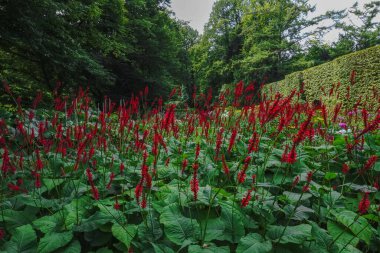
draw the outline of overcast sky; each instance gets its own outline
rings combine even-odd
[[[202,34],[204,24],[208,21],[209,15],[212,9],[212,6],[215,0],[172,0],[172,8],[178,18],[182,20],[189,21],[191,26],[197,30]],[[316,4],[316,10],[312,15],[318,15],[324,13],[329,10],[339,10],[350,7],[357,1],[353,0],[311,0],[309,1],[312,5]],[[328,42],[334,41],[337,37],[338,32],[336,31],[326,35],[325,40]],[[358,0],[359,5],[362,6],[363,4],[371,2],[371,0]]]

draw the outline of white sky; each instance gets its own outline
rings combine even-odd
[[[207,22],[212,9],[212,6],[215,0],[172,0],[172,9],[175,13],[178,18],[182,20],[189,21],[189,25],[201,33],[203,32],[203,27]],[[329,10],[339,10],[350,7],[357,1],[353,0],[312,0],[308,1],[313,5],[316,4],[316,10],[313,14],[313,16],[322,14]],[[336,40],[338,35],[338,31],[333,31],[325,36],[325,41],[330,42]],[[362,6],[363,4],[371,2],[371,0],[358,0],[359,6]]]

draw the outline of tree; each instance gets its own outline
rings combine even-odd
[[[211,12],[209,21],[205,26],[205,31],[199,43],[191,49],[191,53],[193,61],[193,66],[197,82],[204,88],[209,85],[215,88],[219,88],[221,84],[234,82],[234,63],[239,57],[242,45],[241,30],[241,23],[242,13],[241,8],[242,0],[220,0],[215,3]]]
[[[338,18],[335,19],[335,27],[340,30],[339,38],[337,42],[333,43],[333,57],[337,57],[351,52],[367,48],[376,45],[380,44],[380,27],[379,22],[376,21],[379,16],[380,5],[380,1],[373,1],[366,4],[361,9],[357,1],[353,6],[347,10],[343,10],[339,12]]]
[[[23,85],[26,89],[30,89],[30,85],[37,86],[44,84],[49,90],[53,90],[56,81],[60,81],[64,86],[83,85],[90,83],[95,87],[100,87],[112,84],[114,77],[110,71],[102,63],[106,56],[123,54],[127,47],[121,40],[126,20],[123,0],[97,1],[69,1],[37,0],[26,1],[14,0],[1,0],[0,5],[0,23],[7,24],[0,27],[1,38],[0,43],[1,71],[2,79],[6,79],[12,83],[17,83],[19,88]]]
[[[241,74],[252,80],[256,79],[261,80],[265,78],[269,81],[278,80],[284,77],[285,74],[303,68],[303,62],[299,61],[302,50],[302,43],[314,32],[307,32],[305,29],[317,24],[321,21],[321,17],[317,17],[312,19],[308,18],[309,13],[313,12],[315,8],[309,4],[307,0],[271,0],[267,1],[259,0],[251,0],[246,2],[244,13],[242,34],[244,35],[244,41],[243,50],[244,58],[240,61],[241,69]]]

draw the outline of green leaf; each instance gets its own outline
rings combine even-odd
[[[242,236],[244,236],[245,232],[243,221],[243,217],[241,213],[237,208],[237,204],[236,203],[233,207],[233,202],[224,202],[226,203],[221,203],[222,209],[221,215],[221,219],[224,224],[225,228],[224,232],[222,233],[225,235],[218,240],[226,240],[233,243],[238,243]]]
[[[183,241],[187,239],[195,239],[198,235],[199,229],[199,225],[196,221],[189,218],[184,217],[180,212],[178,205],[174,204],[165,207],[160,217],[160,221],[164,226],[165,235],[166,235],[168,239],[177,245],[182,245]]]
[[[294,211],[295,206],[291,205],[288,205],[284,207],[284,211],[288,218],[291,214],[292,215],[291,219],[300,221],[307,220],[312,213],[314,213],[314,210],[309,208],[302,205],[298,206],[296,210]]]
[[[207,229],[205,237],[205,241],[211,241],[219,238],[223,238],[224,234],[225,227],[223,221],[220,219],[222,218],[217,218],[213,219],[209,219],[207,225]]]
[[[228,253],[230,252],[229,247],[225,246],[223,246],[219,247],[214,244],[209,244],[207,243],[202,247],[198,245],[190,245],[188,249],[188,252],[191,253]]]
[[[312,197],[312,194],[308,193],[303,193],[303,194],[291,192],[285,191],[282,193],[288,198],[291,203],[295,203],[300,199],[302,201],[306,200]]]
[[[327,249],[332,247],[333,237],[327,233],[327,231],[319,227],[315,222],[311,221],[308,223],[310,223],[312,227],[311,232],[312,237],[314,237],[319,248]]]
[[[73,233],[70,231],[67,232],[46,234],[39,242],[37,251],[40,253],[47,253],[52,252],[66,245],[71,241],[73,237]]]
[[[372,227],[365,218],[359,216],[355,213],[351,211],[345,210],[344,211],[338,212],[334,214],[336,217],[338,222],[342,224],[351,231],[353,235],[364,241],[369,245],[371,239],[373,235],[373,229]]]
[[[272,249],[272,245],[271,241],[264,241],[264,240],[261,235],[254,233],[256,234],[249,234],[242,238],[241,239],[238,245],[236,252],[239,253],[263,253],[270,252]]]
[[[110,215],[108,215],[103,212],[98,211],[93,215],[88,218],[89,219],[84,219],[81,221],[81,225],[74,227],[74,230],[80,232],[87,232],[92,231],[98,228],[100,228],[98,227],[114,220],[114,218]]]
[[[333,238],[333,240],[336,240],[336,243],[344,245],[348,243],[352,245],[352,246],[356,246],[359,242],[359,239],[357,238],[348,231],[345,230],[345,227],[342,226],[334,222],[328,222],[327,225],[327,229],[330,234]]]
[[[153,247],[155,253],[173,253],[176,252],[167,246],[163,244],[157,244],[151,243],[151,244]]]
[[[50,216],[44,216],[34,221],[33,220],[33,225],[39,230],[43,232],[45,234],[53,232],[58,230],[63,225],[63,221],[62,216],[58,213],[56,213]]]
[[[151,211],[149,215],[147,218],[147,222],[142,222],[138,227],[138,234],[139,238],[143,241],[153,242],[158,240],[163,234],[163,232],[160,226],[160,223],[151,215]]]
[[[33,215],[28,213],[29,212],[10,210],[11,209],[6,209],[1,212],[0,219],[1,222],[6,222],[7,224],[7,228],[9,229],[13,229],[21,226],[26,224],[30,224],[33,221],[34,217]]]
[[[21,252],[25,253],[30,252],[34,252],[36,251],[37,241],[37,237],[35,232],[30,224],[29,224],[18,227],[15,230],[10,241],[5,244],[3,248],[7,252]]]
[[[92,201],[90,197],[86,196],[82,196],[81,198],[77,199],[73,199],[71,203],[67,204],[64,208],[66,217],[65,216],[65,221],[66,227],[71,230],[74,226],[74,224],[80,224],[85,215],[88,211],[88,210],[92,205],[91,206]]]
[[[285,226],[269,226],[268,230],[267,235],[270,239],[274,241],[278,241],[280,238],[280,243],[291,243],[302,244],[305,240],[311,236],[311,226],[307,224],[300,224],[302,225],[293,226],[289,226],[284,230]]]
[[[335,179],[337,177],[337,173],[329,172],[328,171],[325,175],[325,179],[329,181]]]
[[[112,227],[112,234],[120,241],[126,246],[129,248],[132,241],[137,232],[137,226],[135,225],[129,224],[124,227],[117,223],[115,223]]]
[[[75,240],[73,241],[68,245],[58,251],[60,253],[80,253],[81,251],[81,246],[79,242],[80,241]]]

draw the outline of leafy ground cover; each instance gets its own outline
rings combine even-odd
[[[227,102],[228,92],[221,94],[217,102],[211,104],[211,96],[193,96],[196,108],[179,110],[171,103],[163,104],[162,99],[146,102],[147,90],[129,100],[116,104],[106,99],[102,105],[94,105],[86,91],[82,90],[72,99],[56,97],[52,109],[38,109],[39,95],[29,108],[22,108],[20,99],[15,99],[18,108],[15,112],[1,111],[0,130],[1,163],[0,212],[0,251],[8,252],[253,252],[378,252],[380,243],[379,209],[380,147],[380,111],[369,112],[359,104],[343,110],[340,103],[331,108],[317,102],[312,104],[301,101],[302,95],[294,91],[290,96],[264,97],[259,104],[252,103],[253,86],[239,83],[231,93],[232,107]],[[340,96],[331,90],[330,97]],[[12,97],[11,89],[5,90]]]

